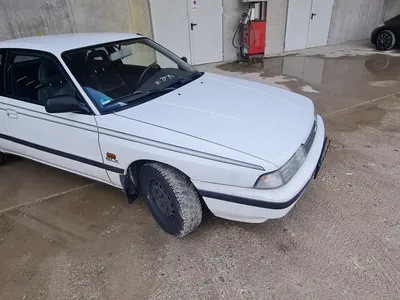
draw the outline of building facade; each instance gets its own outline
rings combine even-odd
[[[238,27],[242,14],[248,7],[247,0],[0,0],[0,39],[3,40],[27,36],[75,32],[88,32],[105,31],[142,33],[153,38],[180,56],[186,56],[193,65],[213,62],[236,60],[238,51],[232,46],[232,40]],[[266,29],[265,54],[271,54],[368,38],[372,30],[381,22],[400,13],[400,1],[396,0],[268,0],[265,5],[266,11]]]

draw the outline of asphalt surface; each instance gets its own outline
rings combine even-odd
[[[199,229],[183,239],[171,237],[159,229],[141,199],[129,206],[121,192],[103,184],[98,183],[20,158],[15,158],[0,168],[0,299],[364,299],[399,299],[400,291],[400,95],[395,94],[400,91],[400,58],[395,54],[359,55],[353,56],[291,56],[269,59],[250,65],[225,64],[217,66],[202,66],[205,70],[267,83],[297,92],[311,98],[327,123],[327,133],[332,140],[331,147],[319,176],[309,187],[294,209],[283,219],[268,221],[262,224],[247,224],[228,221],[207,215]]]

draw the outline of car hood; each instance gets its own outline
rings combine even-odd
[[[300,145],[307,139],[314,122],[314,106],[310,99],[303,96],[277,88],[254,82],[213,74],[205,73],[202,77],[176,90],[140,105],[124,110],[115,113],[116,115],[160,127],[214,143],[267,161],[280,167],[295,153]]]

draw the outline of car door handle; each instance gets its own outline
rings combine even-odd
[[[18,119],[18,115],[16,111],[8,109],[6,111],[7,115],[9,118]]]
[[[198,25],[195,23],[191,23],[191,30],[192,30],[195,28],[193,27]]]
[[[311,16],[311,18],[312,20],[315,15],[316,17],[316,13],[312,13]]]

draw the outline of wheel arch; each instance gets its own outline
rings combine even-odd
[[[120,175],[120,178],[124,193],[129,203],[131,203],[139,196],[140,192],[140,187],[138,177],[139,171],[142,166],[147,163],[159,163],[170,167],[178,171],[184,175],[190,180],[191,180],[190,176],[178,168],[170,164],[152,159],[140,159],[130,163],[126,169],[123,175]]]

